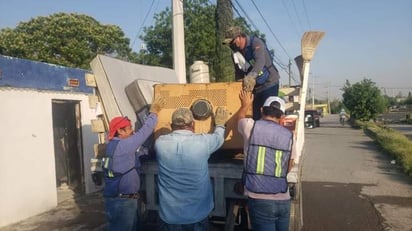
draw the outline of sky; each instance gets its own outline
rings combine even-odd
[[[291,59],[293,76],[291,80],[291,84],[299,84],[298,71],[294,62],[294,58],[301,54],[301,39],[304,31],[324,31],[325,35],[320,42],[310,64],[309,84],[310,92],[318,99],[336,99],[341,97],[342,93],[341,89],[347,80],[352,84],[359,82],[366,78],[372,80],[381,89],[382,93],[391,96],[395,96],[401,93],[405,96],[412,91],[412,0],[254,0],[232,0],[233,4],[241,16],[247,17],[253,29],[257,29],[266,35],[266,39],[269,49],[274,49],[277,58],[281,64],[287,65]],[[117,1],[101,0],[0,0],[0,29],[8,27],[15,28],[19,22],[26,22],[33,18],[40,16],[47,16],[58,12],[77,13],[89,15],[103,24],[109,24],[118,25],[130,40],[132,49],[137,51],[143,44],[138,38],[143,28],[154,24],[154,15],[162,11],[167,7],[171,8],[172,0],[121,0]],[[280,68],[281,84],[289,84],[289,78],[286,72]],[[217,0],[211,0],[212,4]],[[235,10],[234,15],[238,16]]]

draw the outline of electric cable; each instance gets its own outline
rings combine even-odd
[[[254,30],[258,30],[257,27],[253,22],[246,12],[243,8],[239,3],[237,0],[235,0],[236,3],[239,7],[245,16],[248,20],[251,25],[253,26]],[[232,5],[233,7],[233,4]]]
[[[296,15],[298,22],[301,28],[301,31],[304,31],[302,23],[297,10],[294,0],[291,1],[294,9],[294,11]]]
[[[133,48],[134,45],[141,32],[142,29],[147,19],[149,14],[151,11],[154,4],[155,0],[152,0],[151,4],[148,11],[147,12],[144,18],[140,27],[139,28],[138,32],[135,37],[132,43],[131,47]]]
[[[251,0],[259,14],[262,18],[265,24],[282,49],[288,57],[291,60],[290,56],[280,41],[272,30],[271,28],[257,6],[253,0]],[[243,13],[244,17],[240,14],[237,8],[233,5],[232,1],[230,1],[232,7],[237,14],[240,18],[246,18],[256,31],[258,28],[253,22],[246,12],[237,0],[234,1]],[[275,54],[273,52],[272,56],[273,58],[273,62],[277,64],[279,68],[289,75],[289,73],[286,65],[281,62],[279,57]],[[247,23],[246,22],[246,27],[247,25],[248,29],[252,31]]]
[[[303,7],[307,22],[308,22],[309,28],[310,30],[312,28],[311,25],[308,14],[305,2],[305,0],[302,0],[302,3]]]
[[[261,12],[255,3],[254,0],[251,0],[251,1],[255,7],[259,14],[263,20],[265,24],[271,33],[282,49],[288,57],[290,59],[291,59],[290,56],[280,41],[272,30],[271,28],[267,22],[264,16],[263,16]]]
[[[284,0],[281,0],[282,4],[282,5],[284,8],[293,27],[296,34],[297,41],[298,40],[299,40],[301,36],[300,32],[299,32],[297,27],[290,13],[290,11],[286,4]]]

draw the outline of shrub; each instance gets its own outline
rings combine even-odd
[[[369,122],[360,122],[360,126],[364,128],[365,133],[377,142],[380,147],[386,152],[393,156],[401,165],[405,173],[412,176],[412,141],[401,133],[395,130],[382,125],[378,126],[377,124]]]

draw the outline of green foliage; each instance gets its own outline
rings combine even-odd
[[[5,55],[61,65],[79,68],[89,69],[91,60],[98,54],[104,54],[123,59],[132,60],[136,60],[136,54],[132,54],[129,44],[129,40],[118,26],[112,25],[103,25],[91,17],[82,14],[66,13],[58,13],[45,17],[41,16],[30,20],[29,22],[22,22],[14,29],[8,28],[0,30],[0,54]]]
[[[412,140],[407,138],[406,136],[399,132],[387,127],[383,126],[379,126],[374,123],[362,123],[365,133],[374,139],[385,152],[391,155],[400,162],[405,173],[412,175]]]
[[[371,119],[375,119],[378,114],[383,112],[386,108],[388,103],[381,93],[378,87],[376,87],[375,83],[369,79],[363,79],[362,81],[351,85],[348,80],[342,90],[344,91],[343,96],[343,103],[350,112],[350,117],[358,120],[367,121]]]
[[[209,5],[209,1],[205,0],[188,0],[184,2],[185,47],[186,63],[186,67],[190,66],[196,60],[202,60],[210,63],[214,63],[215,53],[216,36],[215,34],[216,30],[215,15],[215,5]],[[173,67],[173,52],[172,29],[172,11],[168,7],[165,10],[155,15],[154,18],[155,22],[153,26],[143,28],[144,35],[140,37],[146,44],[147,50],[143,57],[147,64],[163,66],[171,68]]]
[[[147,27],[143,28],[145,35],[140,37],[146,44],[147,53],[143,55],[146,64],[161,66],[172,68],[173,66],[173,55],[172,32],[172,20],[170,8],[166,8],[165,11],[160,12],[154,16],[155,24],[154,26]]]
[[[408,96],[407,99],[402,102],[403,104],[408,105],[412,105],[412,96]]]
[[[224,31],[231,25],[240,25],[248,33],[252,31],[247,30],[248,26],[241,18],[234,20],[231,6],[229,1],[217,1],[217,5],[211,5],[209,0],[185,0],[183,5],[184,9],[185,45],[186,66],[187,68],[197,60],[208,62],[210,74],[215,81],[234,81],[234,70],[230,48],[222,45]],[[173,59],[172,22],[171,9],[167,8],[154,16],[154,25],[152,26],[143,28],[143,35],[139,37],[145,42],[147,50],[139,52],[139,62],[154,65],[173,68]],[[252,32],[256,34],[260,32]]]
[[[188,54],[186,58],[188,64],[193,64],[194,61],[199,60],[203,60],[209,62],[213,62],[215,52],[212,48],[216,45],[216,23],[214,15],[215,15],[216,7],[213,5],[208,5],[209,1],[205,0],[200,0],[196,1],[194,0],[192,1],[185,1],[185,15],[188,15],[185,18],[185,47]]]
[[[342,108],[345,108],[343,104],[340,100],[336,99],[330,102],[331,112],[332,114],[336,114],[339,113]]]
[[[384,97],[388,104],[388,106],[395,106],[399,103],[397,103],[395,98],[387,96],[387,95],[382,96]]]
[[[220,81],[227,82],[234,80],[234,70],[232,58],[230,49],[227,45],[223,45],[222,42],[225,36],[225,32],[229,26],[233,24],[233,13],[232,8],[231,1],[225,0],[217,0],[216,13],[216,21],[217,25],[216,32],[216,41],[215,50],[216,58],[213,64],[213,70],[215,74],[216,81]]]

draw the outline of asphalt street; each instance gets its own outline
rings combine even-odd
[[[302,166],[303,223],[303,231],[319,231],[323,230],[332,231],[346,230],[357,231],[378,231],[383,230],[412,231],[412,177],[404,175],[399,165],[391,163],[392,159],[389,155],[381,152],[370,138],[364,135],[363,131],[351,128],[347,125],[343,127],[338,123],[338,117],[332,115],[321,119],[321,127],[313,129],[307,129],[305,133],[305,147]]]

